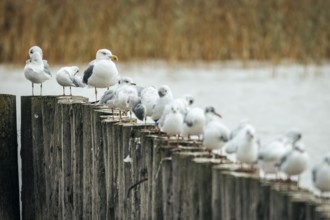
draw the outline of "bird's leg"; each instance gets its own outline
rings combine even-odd
[[[72,90],[70,85],[69,89],[70,87],[70,96],[72,96]]]
[[[40,85],[40,96],[42,96],[42,82]]]
[[[300,189],[299,185],[300,179],[300,175],[298,175],[297,186],[298,191]]]
[[[113,107],[111,108],[112,112],[112,118],[114,121],[114,108]]]
[[[34,83],[32,83],[32,96],[34,96]]]
[[[97,88],[95,86],[95,101],[97,101]]]
[[[65,96],[65,87],[63,85],[62,89],[63,87],[63,96]]]
[[[179,145],[179,139],[180,135],[178,135],[180,134],[176,135],[177,139],[177,148]],[[182,135],[182,137],[183,137],[183,136]]]

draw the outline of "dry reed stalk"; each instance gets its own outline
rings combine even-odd
[[[193,60],[217,60],[238,59],[247,61],[251,59],[265,60],[269,59],[277,62],[282,59],[294,59],[303,63],[313,61],[318,62],[323,59],[328,59],[330,55],[330,10],[330,0],[303,0],[299,1],[291,0],[286,1],[240,0],[231,1],[215,0],[207,1],[169,0],[149,1],[142,3],[133,0],[121,1],[110,1],[102,0],[94,2],[85,0],[77,1],[42,1],[20,0],[5,0],[0,2],[0,32],[1,36],[0,47],[0,62],[25,63],[29,47],[36,44],[43,48],[45,57],[51,63],[62,63],[87,62],[94,57],[97,49],[102,48],[110,48],[121,60],[144,59]]]

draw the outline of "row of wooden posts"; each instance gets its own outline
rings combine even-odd
[[[260,179],[257,173],[235,172],[236,165],[226,159],[213,158],[195,141],[180,141],[178,147],[175,139],[168,141],[166,136],[159,134],[154,125],[133,123],[126,116],[120,122],[117,115],[113,116],[111,111],[106,107],[88,103],[86,97],[61,97],[51,96],[37,97],[23,96],[21,100],[21,135],[22,185],[21,195],[22,207],[22,219],[168,219],[307,219],[330,219],[330,205],[326,202],[316,198],[310,191],[288,187],[285,183],[276,183]],[[16,97],[11,95],[0,95],[0,139],[0,219],[19,219],[19,199],[17,157],[16,118]]]

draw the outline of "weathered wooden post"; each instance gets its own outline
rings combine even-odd
[[[23,219],[43,219],[47,218],[50,200],[49,197],[51,192],[47,192],[50,185],[49,167],[45,166],[47,161],[51,155],[50,151],[51,145],[51,140],[53,132],[53,118],[55,106],[58,97],[52,96],[42,96],[38,97],[24,96],[21,99],[21,135],[22,179],[22,215]]]
[[[113,143],[113,191],[114,209],[115,219],[120,219],[121,217],[122,219],[124,203],[123,205],[124,199],[123,184],[123,168],[124,166],[123,161],[124,157],[123,150],[123,130],[122,123],[124,123],[130,119],[126,117],[123,117],[120,122],[114,124]]]
[[[130,156],[132,160],[131,167],[131,186],[129,186],[129,193],[127,190],[128,195],[127,195],[130,200],[132,209],[131,215],[131,219],[139,219],[141,214],[141,188],[147,185],[147,181],[146,180],[147,176],[146,167],[141,166],[142,160],[145,160],[145,155],[140,153],[145,146],[141,142],[141,137],[146,135],[150,133],[150,130],[155,127],[152,125],[147,125],[141,124],[139,125],[135,125],[133,130],[131,131],[130,144]]]
[[[49,215],[50,219],[57,219],[62,218],[62,208],[60,188],[60,182],[62,154],[62,135],[61,131],[62,123],[62,114],[61,105],[56,105],[55,109],[54,118],[57,118],[54,121],[54,133],[51,144],[50,151],[49,168],[50,166],[50,184],[51,188],[49,209],[50,211]]]
[[[103,142],[107,145],[104,147],[105,165],[106,190],[106,219],[115,219],[114,188],[114,179],[113,174],[114,176],[113,156],[113,152],[115,147],[114,144],[114,124],[118,122],[118,121],[113,120],[112,117],[108,117],[110,118],[103,119],[102,124],[104,124],[106,134],[108,134],[103,137],[107,140]]]
[[[231,168],[230,167],[228,163],[224,163],[213,167],[212,172],[212,218],[213,220],[224,219],[225,213],[228,211],[224,209],[227,202],[225,199],[224,191],[225,185],[225,180],[223,174],[224,171],[226,171]],[[194,209],[193,212],[195,212]]]
[[[106,219],[106,199],[105,176],[105,170],[103,150],[104,147],[103,140],[102,125],[101,127],[102,116],[110,115],[112,111],[105,106],[95,105],[97,106],[93,106],[92,117],[92,135],[93,145],[92,157],[93,161],[92,172],[93,176],[92,181],[92,193],[93,209],[92,211],[93,215],[93,219]]]
[[[17,151],[18,143],[17,145],[16,111],[16,96],[12,95],[7,95],[1,94],[0,97],[0,219],[20,219],[19,193],[18,174]]]
[[[63,214],[63,219],[74,219],[79,218],[74,214],[78,209],[82,210],[82,205],[78,208],[77,204],[82,204],[77,200],[82,197],[82,188],[76,188],[77,184],[81,184],[81,179],[76,179],[77,172],[75,168],[77,163],[81,164],[80,165],[80,170],[82,171],[81,167],[82,159],[82,154],[76,154],[76,150],[82,147],[76,144],[82,144],[82,117],[82,103],[86,102],[88,98],[80,97],[60,97],[58,103],[61,109],[61,122],[62,124],[60,132],[61,132],[61,140],[62,157],[62,162],[57,164],[61,166],[60,170],[62,171],[61,175],[60,186],[62,186],[60,193],[61,195],[61,199]],[[82,216],[81,210],[78,215]],[[76,160],[79,157],[80,161]],[[78,174],[82,176],[82,173]]]
[[[204,156],[208,154],[206,151],[198,152],[185,151],[181,152],[176,152],[172,154],[172,158],[173,180],[172,184],[173,202],[173,219],[185,219],[189,217],[183,215],[188,215],[188,213],[184,211],[187,204],[183,203],[185,198],[188,193],[186,188],[189,183],[188,181],[190,173],[188,173],[189,168],[189,164],[193,158]]]
[[[161,168],[161,174],[157,174],[162,176],[162,199],[163,215],[163,219],[168,220],[174,219],[173,218],[173,200],[172,185],[173,179],[172,158],[172,150],[177,146],[169,145],[170,146],[164,145],[161,152],[162,157]]]
[[[83,103],[88,101],[87,97],[86,99],[76,100],[78,101],[72,104],[72,116],[71,121],[72,125],[71,130],[71,154],[72,166],[71,170],[73,171],[72,176],[73,174],[73,219],[83,219],[83,107]]]
[[[92,134],[92,122],[91,118],[92,114],[92,104],[88,103],[84,104],[83,105],[83,160],[83,218],[86,219],[92,219],[92,163],[92,152],[93,147]]]
[[[71,123],[72,113],[71,104],[65,100],[60,100],[58,104],[62,106],[62,126],[61,130],[62,136],[62,162],[61,166],[62,170],[61,180],[61,185],[62,187],[60,192],[63,196],[62,204],[63,214],[63,219],[72,219],[73,207],[73,177],[71,167],[72,169],[71,152],[71,139],[72,133]]]
[[[195,184],[192,187],[190,184],[190,188],[195,188],[196,190],[193,194],[197,195],[190,198],[187,202],[190,215],[189,219],[193,219],[197,217],[197,219],[212,219],[212,167],[226,159],[215,159],[207,157],[202,157],[200,158],[194,158],[190,166],[194,168],[194,170],[191,170],[192,177],[195,177],[190,182]],[[199,213],[193,213],[197,211]]]
[[[150,132],[151,131],[145,131],[141,133],[141,139],[140,137],[141,146],[137,152],[136,155],[141,155],[141,159],[139,159],[137,163],[138,171],[137,170],[138,176],[138,178],[141,182],[143,179],[147,181],[145,181],[139,185],[139,187],[140,197],[139,195],[141,205],[139,210],[140,214],[139,220],[140,219],[148,219],[148,215],[151,219],[151,217],[148,213],[149,209],[151,212],[151,207],[148,206],[150,205],[151,206],[151,202],[149,198],[151,197],[151,191],[149,195],[149,190],[151,190],[151,187],[149,181],[151,177],[150,171],[148,170],[147,155],[148,154],[150,154],[152,149],[150,149],[152,141],[152,137],[149,136]],[[150,161],[151,156],[149,155],[148,157]],[[149,162],[149,166],[150,168],[150,164]]]

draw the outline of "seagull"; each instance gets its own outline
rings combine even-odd
[[[177,106],[179,111],[184,115],[186,114],[189,109],[189,108],[194,102],[194,98],[190,95],[184,95],[183,97],[175,99],[172,100],[172,103]]]
[[[206,120],[205,124],[203,128],[203,146],[210,151],[218,149],[221,149],[228,140],[229,140],[230,132],[229,128],[223,123],[221,119],[221,115],[216,112],[214,108],[215,107],[206,107],[205,110],[205,116]]]
[[[278,138],[272,141],[268,144],[260,149],[259,153],[258,154],[258,165],[265,173],[265,175],[270,174],[277,174],[278,170],[276,166],[280,161],[283,156],[290,150],[291,150],[293,145],[295,145],[297,141],[301,140],[301,133],[297,131],[293,130],[285,134],[285,135]]]
[[[312,178],[314,186],[321,192],[321,196],[322,198],[322,194],[326,192],[330,192],[330,153],[328,153],[320,164],[315,165],[312,170]]]
[[[79,71],[79,68],[76,66],[70,66],[68,67],[64,67],[60,68],[56,74],[56,79],[59,85],[61,85],[63,88],[63,94],[65,97],[65,87],[69,87],[70,89],[70,96],[72,96],[71,87],[83,87],[86,85],[82,83],[82,79],[77,75]]]
[[[205,123],[205,115],[204,110],[198,107],[194,107],[194,108],[189,109],[187,113],[185,115],[183,125],[183,134],[184,136],[188,136],[189,140],[191,135],[196,135],[199,137],[201,136],[203,132],[203,128]]]
[[[87,68],[84,73],[83,80],[84,83],[89,85],[95,88],[95,95],[97,101],[97,88],[108,88],[113,85],[115,85],[118,81],[119,76],[118,71],[115,64],[112,60],[118,60],[117,56],[113,55],[111,51],[107,49],[101,49],[97,51],[96,55],[96,59],[90,62]]]
[[[238,146],[237,135],[244,129],[246,125],[249,125],[249,122],[246,120],[242,120],[237,127],[231,131],[231,132],[229,140],[224,147],[225,151],[227,154],[231,154],[236,153]]]
[[[195,102],[194,101],[193,97],[189,95],[186,95],[180,98],[173,99],[167,104],[166,104],[161,117],[160,118],[157,123],[160,124],[162,124],[167,114],[171,112],[171,106],[175,105],[178,109],[178,110],[182,115],[184,117],[189,109],[190,105],[191,105]]]
[[[168,139],[171,135],[175,135],[178,137],[182,132],[183,115],[180,113],[179,108],[179,107],[174,104],[171,104],[170,107],[170,111],[166,116],[163,122],[160,126],[161,131],[165,132],[168,136]]]
[[[117,90],[119,90],[122,86],[126,85],[130,85],[133,84],[133,81],[131,77],[121,77],[116,84],[112,86],[106,91],[104,93],[101,98],[99,102],[99,104],[104,104],[111,108],[113,117],[115,117],[114,116],[115,100]]]
[[[307,153],[304,148],[303,144],[301,143],[295,143],[295,144],[292,149],[285,154],[281,159],[280,163],[278,164],[277,165],[281,171],[285,173],[286,174],[288,178],[287,179],[288,182],[291,182],[291,176],[293,176],[298,175],[298,183],[299,181],[299,175],[306,170],[308,166],[309,157]]]
[[[126,84],[117,89],[115,94],[114,103],[115,108],[118,108],[120,113],[120,118],[121,120],[122,111],[130,110],[131,112],[131,108],[134,106],[131,104],[130,105],[130,100],[133,100],[138,99],[138,92],[135,86],[128,84]],[[131,103],[135,103],[135,101],[131,101]]]
[[[26,78],[32,82],[32,96],[34,96],[34,84],[40,84],[40,95],[42,95],[42,83],[50,79],[52,75],[51,74],[47,61],[42,59],[43,57],[42,49],[38,46],[34,46],[29,49],[29,55],[30,59],[26,61],[26,64],[24,70],[24,74]]]
[[[151,117],[153,112],[153,108],[156,104],[158,99],[159,99],[158,90],[153,86],[147,86],[141,91],[141,95],[140,104],[139,103],[136,109],[139,109],[136,114],[140,115],[139,116],[138,118],[143,118],[139,120],[143,120],[144,119],[146,123],[147,117]]]
[[[256,132],[254,127],[250,124],[246,124],[240,131],[237,135],[232,141],[236,141],[237,146],[236,157],[239,162],[249,164],[253,166],[257,160],[259,144],[259,142],[256,136]]]
[[[159,87],[158,92],[159,98],[155,104],[153,108],[152,115],[152,120],[153,120],[157,123],[159,119],[160,119],[162,115],[166,105],[170,103],[173,99],[173,96],[170,88],[166,85],[163,85]]]

